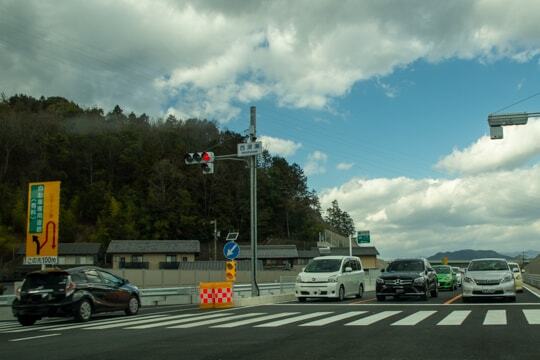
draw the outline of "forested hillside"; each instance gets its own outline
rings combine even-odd
[[[98,108],[84,108],[68,100],[58,97],[36,99],[20,95],[0,99],[0,255],[11,257],[14,245],[24,239],[28,181],[62,180],[60,242],[91,241],[106,244],[112,239],[200,239],[203,247],[213,236],[213,226],[209,222],[215,218],[222,235],[231,230],[240,230],[240,241],[249,241],[249,173],[244,162],[216,162],[214,175],[203,175],[199,166],[186,166],[183,159],[185,152],[209,149],[218,155],[236,153],[236,144],[244,140],[240,134],[219,128],[215,122],[197,119],[181,120],[171,116],[165,119],[150,119],[147,115],[125,114],[118,105],[109,114]],[[258,162],[259,243],[297,243],[300,247],[313,245],[324,223],[317,195],[308,188],[306,177],[300,167],[265,152]]]

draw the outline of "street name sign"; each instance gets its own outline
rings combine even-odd
[[[249,156],[258,155],[262,154],[263,146],[262,147],[262,142],[253,142],[249,143],[241,143],[237,144],[237,156],[240,157],[244,157]]]

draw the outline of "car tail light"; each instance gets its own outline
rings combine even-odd
[[[69,278],[66,284],[65,292],[65,296],[70,296],[74,292],[76,288],[76,284]]]

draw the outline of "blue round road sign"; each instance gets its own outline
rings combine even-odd
[[[236,242],[232,241],[228,241],[224,246],[223,251],[225,258],[232,260],[236,259],[238,256],[240,251],[240,247],[239,246]]]

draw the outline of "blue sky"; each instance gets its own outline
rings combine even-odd
[[[221,127],[241,131],[247,129],[250,105],[257,105],[259,136],[269,151],[303,167],[310,187],[318,192],[323,210],[335,199],[352,217],[358,230],[368,230],[383,257],[430,255],[440,251],[468,248],[516,251],[538,248],[540,236],[540,119],[531,118],[526,126],[504,128],[504,140],[493,141],[488,138],[487,114],[539,92],[540,40],[540,1],[472,0],[455,1],[393,0],[337,2],[333,0],[260,1],[174,0],[63,1],[31,1],[0,0],[0,90],[7,94],[23,93],[35,96],[63,96],[88,107],[97,106],[109,110],[119,103],[123,109],[162,118],[172,114],[181,119],[196,117],[216,120]],[[540,112],[540,95],[504,111]]]
[[[540,66],[536,57],[525,63],[520,63],[506,59],[485,63],[474,60],[448,60],[435,63],[417,61],[384,77],[359,82],[344,96],[334,99],[330,109],[318,111],[276,107],[273,100],[254,102],[258,112],[258,134],[289,139],[302,144],[300,149],[288,159],[301,165],[305,164],[308,154],[318,150],[327,154],[326,172],[308,177],[310,186],[317,190],[338,185],[354,176],[369,178],[405,176],[415,178],[449,176],[443,172],[434,168],[439,159],[449,154],[455,148],[464,148],[489,131],[487,124],[487,115],[540,91]],[[508,108],[505,112],[540,111],[540,96]],[[227,126],[237,131],[243,131],[247,126],[249,115],[248,108]],[[353,163],[352,168],[344,171],[335,169],[339,162]]]

